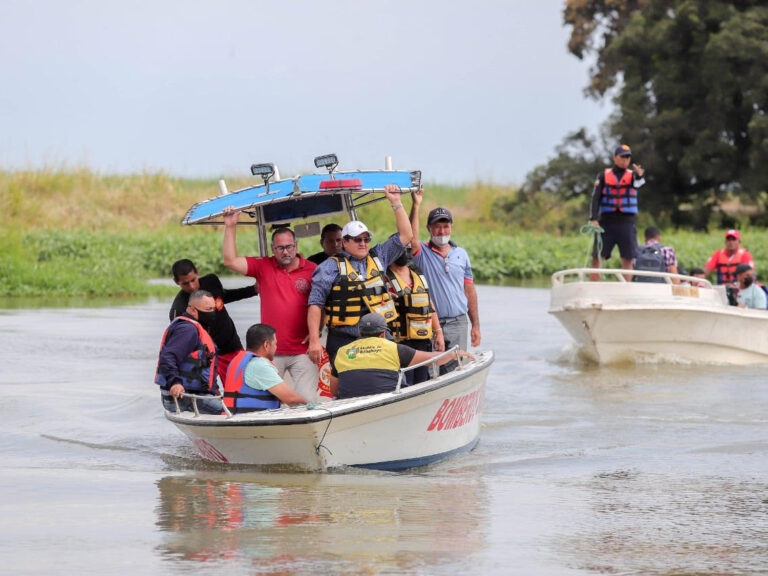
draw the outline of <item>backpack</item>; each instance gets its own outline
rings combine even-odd
[[[645,245],[638,248],[634,269],[641,271],[668,272],[661,249],[660,244],[653,244],[651,245]],[[656,278],[636,276],[632,280],[639,282],[663,283],[666,281],[662,278]]]

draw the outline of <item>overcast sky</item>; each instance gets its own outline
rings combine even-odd
[[[179,176],[217,177],[248,174],[251,162],[277,162],[283,177],[313,170],[312,157],[334,151],[345,169],[383,168],[385,155],[392,155],[396,169],[422,169],[426,181],[457,183],[480,179],[502,183],[521,183],[529,170],[546,161],[566,133],[583,126],[593,129],[609,114],[609,106],[584,99],[582,91],[588,80],[587,66],[566,52],[568,30],[562,24],[563,0],[379,0],[320,0],[113,1],[3,0],[0,4],[0,169],[87,166],[102,173],[160,171]]]

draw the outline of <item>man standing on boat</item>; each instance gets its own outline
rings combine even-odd
[[[216,382],[216,350],[212,338],[206,330],[213,322],[216,314],[214,297],[204,290],[197,290],[190,295],[188,305],[184,313],[174,319],[166,330],[162,338],[156,373],[155,382],[160,386],[162,402],[167,411],[176,411],[176,401],[182,411],[193,411],[193,400],[185,397],[185,393],[200,395],[214,395],[218,393],[218,386]],[[197,399],[197,406],[200,413],[221,414],[222,408],[219,399]]]
[[[358,335],[357,325],[361,317],[368,312],[378,312],[390,323],[396,316],[394,303],[386,288],[384,281],[385,272],[390,263],[404,253],[406,244],[410,242],[412,237],[411,225],[402,204],[399,186],[387,185],[384,192],[394,212],[397,232],[381,243],[371,248],[371,233],[363,222],[355,220],[347,223],[342,230],[342,249],[339,254],[328,259],[318,266],[313,276],[307,316],[309,331],[309,355],[313,362],[318,362],[323,354],[320,336],[321,322],[324,311],[328,329],[326,348],[332,363],[338,348],[357,339]]]
[[[306,310],[315,264],[304,259],[297,251],[296,239],[293,231],[287,228],[279,228],[272,233],[272,257],[246,257],[237,255],[236,232],[239,211],[227,210],[224,214],[225,229],[222,247],[223,262],[226,267],[240,274],[256,278],[259,287],[261,302],[261,322],[275,327],[277,331],[277,349],[274,360],[280,375],[284,378],[286,372],[290,374],[294,390],[311,402],[317,400],[318,367],[307,355],[308,328]]]
[[[180,288],[171,306],[169,313],[169,321],[185,313],[188,306],[190,294],[201,289],[211,293],[215,301],[216,314],[209,331],[217,350],[218,375],[222,383],[224,382],[228,365],[231,360],[242,348],[242,344],[234,323],[226,310],[225,304],[254,296],[258,293],[257,284],[236,289],[225,289],[217,275],[211,273],[199,278],[197,268],[190,259],[182,259],[175,262],[172,267],[172,273],[174,281]]]
[[[638,164],[632,164],[632,169],[629,169],[632,153],[629,146],[622,144],[615,149],[613,158],[614,166],[606,169],[597,176],[591,198],[589,220],[594,227],[600,226],[603,230],[595,240],[593,247],[593,268],[599,268],[602,261],[608,260],[611,256],[614,246],[618,245],[622,269],[632,270],[632,262],[636,255],[637,241],[637,233],[635,219],[638,212],[638,189],[645,184],[643,167]],[[600,241],[603,249],[598,251]]]
[[[318,265],[330,257],[334,256],[340,252],[342,247],[342,227],[334,223],[323,226],[321,233],[320,242],[323,250],[308,257],[307,260]]]
[[[440,354],[440,352],[430,352],[414,349],[403,344],[397,344],[387,339],[388,333],[388,326],[384,317],[376,313],[368,313],[361,318],[358,324],[359,338],[339,348],[331,374],[331,393],[340,399],[395,391],[398,380],[398,371],[402,368],[424,362]],[[455,357],[447,355],[436,361],[439,365],[447,363]],[[466,351],[458,351],[461,357],[472,358]],[[405,380],[401,385],[406,386]]]
[[[430,237],[428,242],[419,242],[419,209],[424,193],[423,189],[413,193],[413,203],[410,215],[411,224],[414,231],[413,250],[413,260],[426,276],[439,321],[446,350],[458,345],[461,350],[466,350],[468,342],[467,333],[470,322],[471,346],[478,347],[481,341],[477,294],[474,283],[470,260],[466,251],[451,240],[453,219],[451,212],[441,206],[428,212],[427,227]]]
[[[277,348],[277,338],[275,328],[265,324],[254,324],[246,332],[246,350],[239,352],[233,360],[226,376],[224,387],[224,402],[233,414],[279,408],[282,403],[290,406],[306,404],[307,400],[291,388],[280,376],[273,362]]]
[[[749,251],[740,246],[741,235],[738,230],[732,229],[725,232],[725,248],[715,251],[705,265],[703,270],[706,277],[713,271],[716,271],[717,280],[717,284],[730,284],[735,281],[736,269],[739,264],[745,264],[750,266],[750,268],[754,268],[753,258]]]

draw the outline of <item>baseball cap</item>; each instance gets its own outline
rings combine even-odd
[[[356,237],[364,233],[369,231],[366,225],[362,221],[353,220],[344,225],[342,229],[342,237]]]
[[[439,207],[434,209],[429,212],[428,217],[427,224],[430,225],[437,221],[442,220],[446,220],[452,223],[453,219],[451,213],[446,209],[442,207]]]
[[[358,324],[358,328],[360,336],[376,336],[388,330],[386,321],[384,317],[377,313],[368,313],[361,318]]]
[[[614,152],[614,156],[631,156],[632,154],[631,150],[629,146],[625,144],[622,144],[616,148]]]
[[[741,239],[739,230],[731,229],[725,232],[725,238],[733,237],[739,240]]]
[[[738,275],[751,270],[752,268],[749,264],[741,263],[736,267],[735,271],[735,275]]]

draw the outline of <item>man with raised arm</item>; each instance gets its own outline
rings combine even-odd
[[[394,185],[386,185],[385,194],[394,213],[397,232],[381,243],[371,248],[371,233],[363,222],[355,220],[347,223],[342,230],[342,251],[337,255],[329,258],[319,265],[315,271],[308,303],[307,322],[309,329],[309,357],[317,363],[323,353],[320,338],[321,321],[324,313],[328,329],[326,349],[332,363],[338,348],[358,338],[357,325],[361,317],[369,312],[378,312],[390,323],[396,316],[394,302],[387,290],[384,280],[386,270],[390,263],[404,253],[406,244],[411,241],[412,233],[410,222],[401,202],[400,189]]]
[[[413,251],[413,260],[427,277],[443,334],[446,350],[458,345],[461,350],[466,350],[468,341],[467,336],[468,324],[471,324],[471,345],[475,347],[480,346],[481,338],[477,294],[474,283],[470,260],[466,251],[451,240],[453,220],[452,215],[446,208],[438,207],[429,212],[426,226],[430,236],[428,242],[419,242],[418,232],[419,226],[419,209],[425,192],[421,189],[413,194],[413,204],[411,210],[411,225],[414,232]]]
[[[297,253],[296,239],[293,231],[287,228],[279,228],[273,232],[271,242],[273,257],[247,257],[238,255],[236,244],[236,231],[239,212],[228,209],[224,214],[225,229],[222,247],[223,262],[226,267],[240,274],[256,278],[259,287],[261,302],[261,322],[275,327],[277,334],[277,350],[273,361],[282,377],[289,373],[295,390],[310,402],[317,400],[318,367],[307,355],[308,332],[307,327],[307,302],[312,281],[312,274],[316,266]]]

